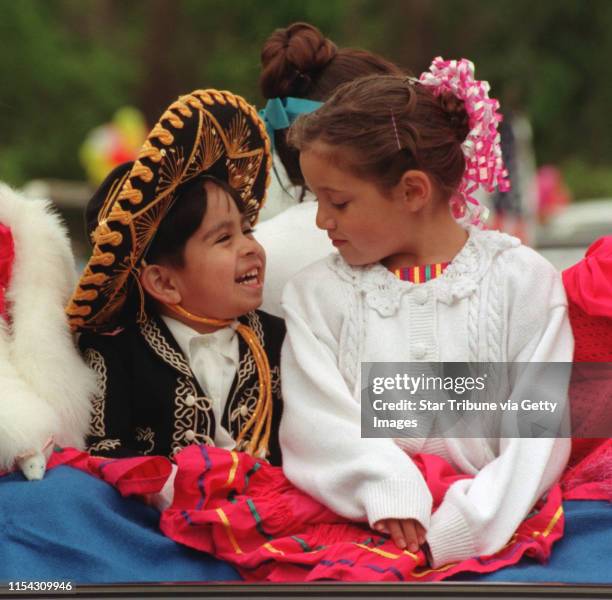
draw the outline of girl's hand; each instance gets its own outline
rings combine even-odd
[[[396,545],[402,550],[407,549],[411,552],[417,552],[420,546],[425,543],[425,530],[419,522],[413,519],[384,519],[375,523],[374,527],[377,531],[389,534]]]

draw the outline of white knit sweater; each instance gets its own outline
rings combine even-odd
[[[564,362],[572,361],[573,339],[567,313],[567,303],[560,276],[540,255],[505,234],[471,229],[468,241],[442,276],[420,285],[401,281],[380,264],[352,268],[337,254],[311,265],[289,282],[284,291],[282,303],[286,314],[288,333],[282,353],[282,381],[285,406],[280,430],[284,470],[293,483],[345,517],[374,523],[383,518],[416,518],[426,529],[434,566],[500,550],[542,494],[556,481],[566,464],[570,447],[569,439],[362,439],[361,434],[359,369],[361,361]],[[418,451],[442,455],[458,469],[476,477],[453,483],[435,514],[431,515],[432,499],[424,480],[409,456]],[[560,380],[555,399],[565,402],[568,382]]]

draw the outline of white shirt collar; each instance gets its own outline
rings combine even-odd
[[[202,334],[178,320],[168,316],[162,315],[161,317],[175,339],[186,358],[190,361],[193,357],[193,349],[194,345],[202,341],[206,341],[209,346],[214,348],[219,353],[229,358],[233,358],[232,345],[236,332],[232,326],[222,328],[212,333]]]

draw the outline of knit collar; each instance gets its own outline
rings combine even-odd
[[[380,263],[358,267],[352,267],[338,254],[331,255],[327,260],[330,268],[338,274],[341,279],[350,283],[363,294],[368,305],[382,316],[392,316],[397,312],[403,294],[411,293],[416,289],[427,289],[432,290],[436,298],[445,304],[450,305],[467,297],[475,292],[480,281],[496,256],[506,250],[521,245],[518,239],[497,231],[484,231],[472,226],[467,228],[469,236],[463,247],[440,276],[427,282],[418,284],[408,281],[402,281]]]

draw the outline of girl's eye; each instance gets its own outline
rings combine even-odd
[[[224,235],[218,238],[215,242],[216,244],[225,242],[229,240],[231,235],[225,234]]]
[[[243,231],[243,235],[248,236],[250,236],[254,234],[255,233],[255,229],[253,228],[248,228],[244,230]]]
[[[346,202],[334,203],[332,203],[332,206],[337,209],[341,210],[345,208],[347,206],[348,202],[347,200]]]

